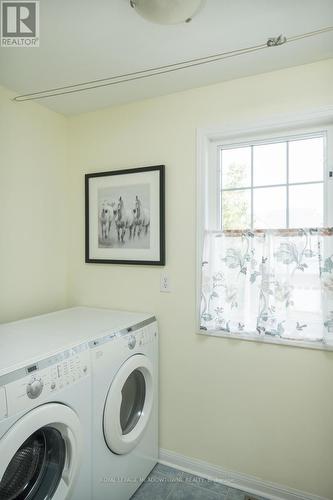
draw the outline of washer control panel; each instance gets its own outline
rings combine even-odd
[[[87,344],[84,349],[75,348],[42,361],[38,363],[12,373],[0,378],[0,387],[2,384],[2,379],[15,379],[3,385],[3,389],[6,395],[7,409],[7,416],[17,413],[35,406],[36,402],[50,396],[50,394],[55,393],[76,383],[86,377],[90,371],[90,356]]]
[[[41,394],[43,390],[44,386],[43,380],[41,379],[33,379],[32,381],[27,384],[26,389],[27,394],[30,399],[34,399],[38,398]]]

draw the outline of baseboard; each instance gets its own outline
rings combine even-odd
[[[311,494],[282,485],[266,481],[256,477],[224,469],[224,468],[208,463],[198,459],[190,458],[168,450],[160,449],[159,456],[159,462],[166,465],[203,477],[216,481],[231,487],[245,491],[254,495],[261,496],[271,500],[330,500],[323,497]]]

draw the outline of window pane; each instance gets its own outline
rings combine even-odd
[[[274,187],[272,188],[262,188],[254,189],[253,192],[254,228],[258,229],[273,228],[286,228],[286,187]]]
[[[286,183],[286,173],[287,169],[286,160],[287,151],[285,142],[279,143],[256,146],[253,147],[253,180],[254,186],[259,186]]]
[[[222,185],[222,189],[231,188],[250,187],[251,183],[251,147],[244,147],[240,148],[221,150]]]
[[[315,184],[309,185],[290,186],[289,189],[289,223],[290,227],[321,227],[324,225],[323,214],[324,199],[323,194],[323,184]]]
[[[289,144],[289,182],[291,183],[315,181],[323,181],[323,157],[324,151],[323,142],[323,138],[314,138],[312,139],[307,139],[292,141]]]
[[[250,213],[251,207],[251,194],[250,190],[241,190],[239,191],[228,191],[222,192],[222,225],[223,229],[239,229],[250,228],[251,224],[251,217]]]

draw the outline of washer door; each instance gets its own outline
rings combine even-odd
[[[29,412],[17,422],[3,437],[0,441],[0,454],[1,458],[0,471],[0,500],[46,500],[50,499],[61,500],[68,498],[78,470],[80,453],[82,444],[81,425],[77,416],[71,409],[64,405],[52,403],[40,406]]]
[[[105,440],[109,448],[116,454],[125,454],[131,451],[139,442],[144,432],[149,420],[153,403],[153,368],[151,363],[146,356],[139,354],[131,357],[122,365],[115,377],[110,387],[105,404],[103,420],[103,424]]]

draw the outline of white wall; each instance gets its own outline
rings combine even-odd
[[[333,60],[318,63],[242,79],[82,115],[70,119],[71,220],[75,222],[71,229],[70,303],[156,312],[161,328],[161,377],[160,381],[161,413],[161,447],[238,471],[328,497],[333,499],[333,355],[329,353],[215,338],[205,338],[195,334],[195,203],[196,128],[261,119],[276,113],[304,111],[333,103]],[[166,218],[167,264],[173,289],[171,294],[159,294],[160,270],[152,267],[84,264],[84,202],[83,175],[88,172],[157,164],[166,163]]]
[[[18,104],[12,101],[13,94],[0,87],[0,225],[1,229],[0,244],[0,323],[63,307],[67,304],[67,240],[67,178],[66,155],[67,142],[66,137],[67,125],[64,117],[35,104]]]

